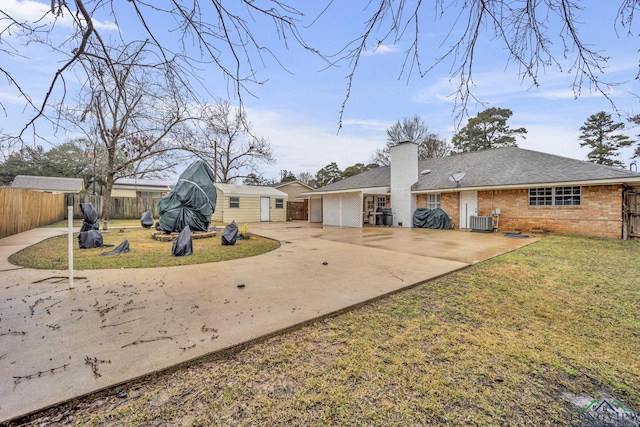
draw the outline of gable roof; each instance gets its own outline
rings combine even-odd
[[[258,186],[242,185],[232,184],[214,183],[215,187],[219,189],[226,196],[261,196],[268,197],[266,196],[281,198],[288,198],[287,194],[274,188],[266,186]]]
[[[11,187],[37,190],[42,191],[78,193],[84,189],[84,183],[83,179],[79,178],[49,177],[39,176],[17,175],[12,182]]]
[[[623,169],[596,164],[541,152],[513,147],[484,150],[419,161],[417,165],[420,179],[410,189],[415,192],[437,191],[476,188],[518,186],[574,184],[640,182],[640,174]],[[390,187],[390,166],[381,166],[315,190],[316,193],[333,192],[341,192],[371,188]],[[459,171],[466,173],[459,186],[448,177]],[[424,174],[420,173],[427,170],[431,172]]]
[[[298,180],[293,180],[295,181],[288,181],[270,185],[269,186],[277,189],[278,188],[293,184],[298,184],[308,188],[308,189],[313,190],[313,187],[312,187],[307,184],[303,182]]]
[[[390,166],[380,166],[333,183],[315,190],[315,192],[336,192],[367,188],[390,187]]]

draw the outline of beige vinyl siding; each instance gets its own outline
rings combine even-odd
[[[247,222],[260,222],[260,197],[239,197],[240,201],[240,208],[229,208],[229,196],[224,196],[222,197],[218,197],[218,201],[224,200],[222,204],[218,202],[216,207],[216,211],[212,217],[212,220],[216,221],[220,221],[226,224],[235,221],[238,225]],[[234,198],[239,196],[230,196]]]
[[[278,190],[283,192],[287,194],[289,201],[295,201],[294,199],[298,196],[304,192],[312,191],[309,188],[296,182],[291,182],[293,183],[283,185],[277,188]]]
[[[224,201],[224,195],[220,189],[216,188],[217,195],[216,204],[215,210],[212,216],[211,221],[218,222],[223,222],[223,212],[228,204],[228,199],[225,206]]]
[[[137,195],[136,190],[118,189],[112,189],[111,196],[112,197],[131,197],[135,198]]]
[[[286,222],[286,209],[287,197],[270,197],[270,222]],[[276,208],[276,199],[283,199],[283,208]]]
[[[211,220],[215,222],[221,222],[225,224],[231,223],[231,221],[235,221],[239,225],[249,222],[260,222],[260,198],[268,196],[250,195],[245,196],[234,194],[228,195],[224,194],[220,188],[217,188],[217,199],[216,208]],[[284,194],[280,197],[269,196],[270,202],[270,221],[275,222],[286,221],[286,208],[287,196]],[[230,197],[239,197],[240,208],[229,208],[229,201]],[[276,198],[283,198],[283,208],[275,208],[275,202]]]

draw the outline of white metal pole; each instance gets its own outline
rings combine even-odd
[[[69,287],[73,289],[73,206],[68,206],[68,259],[69,281]]]

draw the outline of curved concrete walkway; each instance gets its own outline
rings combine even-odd
[[[165,268],[76,271],[73,289],[69,287],[67,271],[23,269],[7,263],[8,256],[45,238],[67,233],[64,229],[46,228],[36,229],[0,240],[0,422],[5,421],[181,363],[262,337],[348,308],[467,266],[473,263],[531,243],[537,239],[509,239],[496,234],[479,234],[466,232],[391,228],[325,229],[304,223],[251,224],[251,232],[281,241],[281,248],[261,256],[211,264]]]

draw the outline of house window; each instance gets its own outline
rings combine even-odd
[[[367,212],[371,212],[374,210],[373,203],[373,197],[369,196],[365,198],[365,211]]]
[[[576,186],[574,187],[559,187],[555,188],[555,205],[568,206],[581,206],[581,187]]]
[[[229,208],[240,208],[240,198],[238,197],[229,197]]]
[[[284,208],[284,199],[275,199],[275,208],[280,209]]]
[[[427,197],[427,208],[429,209],[433,209],[440,208],[441,202],[441,196],[438,192],[438,194],[428,194]]]
[[[530,188],[529,191],[529,206],[536,206],[553,205],[553,188]]]
[[[386,197],[377,197],[377,208],[385,208],[386,206]]]
[[[529,206],[581,206],[581,186],[569,186],[567,187],[557,187],[535,188],[529,189]]]

